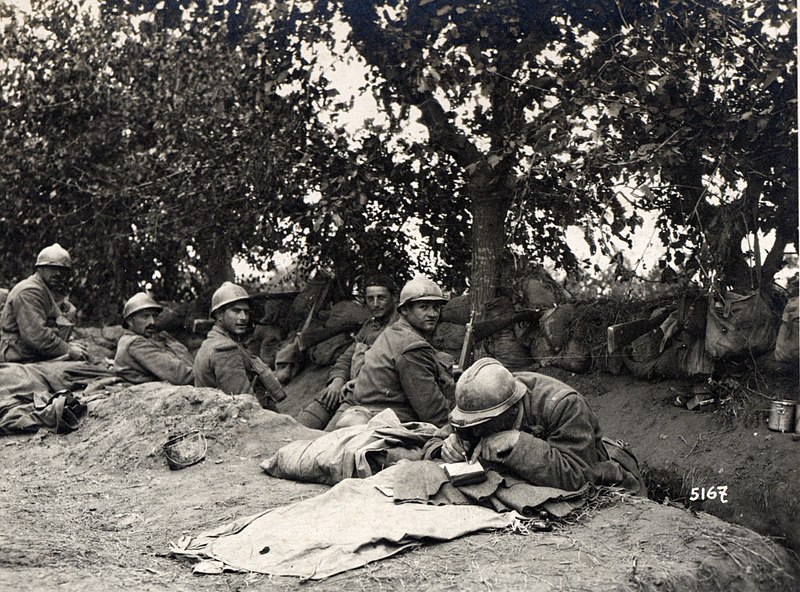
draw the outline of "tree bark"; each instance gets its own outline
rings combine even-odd
[[[235,274],[232,265],[232,251],[230,246],[224,238],[219,237],[215,237],[211,242],[209,250],[203,258],[206,263],[206,273],[209,282],[209,286],[218,286],[226,281],[235,282]]]
[[[505,195],[499,190],[483,192],[476,188],[471,197],[473,219],[472,234],[472,267],[471,304],[478,320],[482,317],[481,305],[496,296],[500,273],[500,261],[506,241],[505,220],[508,209],[508,201]]]

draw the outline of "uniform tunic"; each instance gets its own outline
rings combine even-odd
[[[56,329],[56,319],[62,314],[56,308],[53,296],[41,277],[37,272],[14,286],[9,294],[0,317],[0,360],[7,362],[26,362],[52,359],[69,353],[69,343],[60,337]]]
[[[355,337],[354,342],[339,356],[329,372],[328,385],[335,379],[339,378],[346,382],[355,377],[362,366],[364,354],[368,348],[372,346],[377,338],[385,328],[397,319],[396,313],[386,316],[382,321],[374,318],[369,319],[364,322]]]
[[[227,332],[218,325],[214,325],[196,355],[194,362],[194,384],[198,387],[210,387],[217,388],[228,394],[254,393],[252,383],[254,376],[249,369],[247,354]]]
[[[440,426],[446,424],[453,394],[454,386],[448,371],[436,357],[436,350],[402,317],[381,333],[366,353],[363,366],[356,379],[353,393],[349,395],[342,407],[360,405],[375,413],[387,408],[393,409],[401,422],[424,421]]]
[[[532,372],[518,372],[513,375],[527,386],[527,391],[521,400],[523,404],[523,415],[518,442],[500,464],[534,485],[555,487],[567,490],[577,490],[587,483],[602,485],[619,485],[632,492],[644,492],[644,486],[636,469],[630,471],[609,457],[596,416],[583,397],[571,387],[552,377]],[[437,457],[444,439],[454,431],[449,423],[426,445],[425,458]]]
[[[128,381],[136,384],[153,381],[164,381],[176,385],[186,385],[193,384],[194,378],[192,357],[186,347],[166,332],[161,332],[149,338],[127,329],[120,338],[117,347],[114,363],[114,370],[117,375]]]

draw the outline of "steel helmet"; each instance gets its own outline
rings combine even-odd
[[[226,281],[216,290],[212,296],[210,314],[211,317],[216,311],[225,306],[240,301],[249,301],[250,297],[244,288],[231,282]]]
[[[143,310],[148,310],[150,309],[160,311],[164,308],[156,302],[150,295],[144,292],[137,293],[126,301],[123,308],[123,318],[126,319],[132,315]]]
[[[72,264],[70,254],[59,244],[54,242],[54,244],[46,247],[39,252],[35,265],[36,266],[50,266],[63,267],[68,269],[72,269]]]
[[[423,275],[418,275],[405,284],[400,293],[398,310],[406,304],[411,302],[422,301],[428,301],[447,302],[440,287],[430,279]]]
[[[492,358],[481,358],[466,370],[457,381],[455,392],[455,406],[450,415],[450,422],[457,427],[469,427],[498,416],[510,408],[521,399],[527,390],[526,386],[498,361]]]

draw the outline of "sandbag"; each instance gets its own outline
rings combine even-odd
[[[483,341],[486,351],[512,372],[516,371],[527,370],[531,368],[533,361],[527,348],[519,342],[513,330],[509,328],[494,334]]]
[[[555,351],[559,352],[565,348],[570,338],[570,326],[575,314],[575,307],[570,304],[566,304],[548,310],[544,312],[539,322],[541,332]]]
[[[465,325],[469,322],[470,312],[470,294],[465,294],[450,299],[442,308],[440,318],[440,322],[447,322],[461,325]]]
[[[324,324],[325,328],[329,328],[362,323],[372,316],[367,307],[354,300],[348,300],[339,302],[333,305]]]
[[[534,361],[538,363],[543,367],[551,366],[553,361],[558,357],[558,353],[550,344],[541,331],[537,333],[537,334],[530,348],[530,354]]]
[[[552,366],[575,373],[583,373],[588,371],[591,367],[591,354],[588,346],[574,336],[569,339],[566,346],[552,361]]]
[[[438,350],[447,352],[457,358],[459,357],[466,334],[466,328],[464,325],[448,322],[440,322],[437,326],[435,331],[431,340],[433,347]]]
[[[781,362],[798,364],[800,361],[800,313],[798,310],[798,297],[796,296],[788,301],[783,312],[781,322],[776,341],[774,357],[777,361]]]
[[[729,358],[744,355],[758,355],[773,348],[776,337],[776,330],[771,306],[760,292],[744,295],[729,291],[709,295],[705,339],[705,349],[714,359]]]
[[[564,302],[566,298],[563,290],[543,269],[542,272],[533,276],[525,278],[520,282],[520,287],[527,307],[532,308],[548,308],[560,303]]]
[[[506,297],[499,297],[488,301],[483,305],[484,309],[484,314],[482,320],[489,320],[502,317],[510,317],[514,315],[515,311],[512,301]]]

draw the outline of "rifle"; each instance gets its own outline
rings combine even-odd
[[[470,313],[470,317],[466,327],[466,332],[457,366],[455,370],[458,373],[462,372],[471,364],[474,344],[474,324],[475,310],[473,309]]]
[[[314,302],[307,316],[301,329],[297,335],[297,341],[300,351],[304,351],[313,345],[325,340],[321,339],[315,343],[310,343],[310,339],[311,335],[307,336],[305,335],[312,320],[321,307],[325,300],[329,291],[331,284],[330,279],[325,285]]]
[[[608,353],[613,353],[649,331],[658,327],[663,323],[670,314],[670,310],[665,310],[648,319],[639,319],[632,321],[609,326],[607,329],[607,343]]]
[[[356,331],[361,327],[362,323],[349,323],[332,327],[313,328],[304,330],[299,336],[300,351],[308,349],[326,340],[343,333],[350,333]]]
[[[271,399],[277,403],[283,401],[287,396],[281,384],[267,364],[258,357],[249,353],[240,343],[236,342],[237,346],[243,355],[249,370],[255,375],[258,382],[264,387],[267,398]],[[268,401],[263,398],[257,389],[254,388],[254,393],[260,404],[264,409],[269,408]]]
[[[531,322],[538,321],[545,312],[540,309],[525,309],[508,316],[502,316],[491,319],[478,321],[475,325],[474,332],[474,338],[479,341],[488,337],[508,327],[520,322]]]

